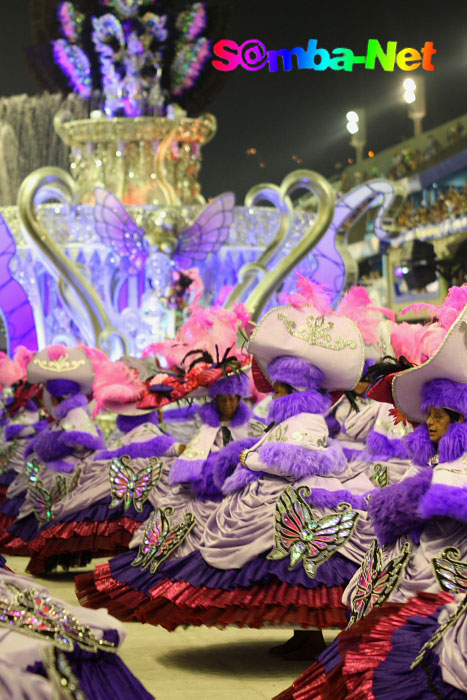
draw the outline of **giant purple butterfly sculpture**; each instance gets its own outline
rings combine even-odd
[[[146,262],[151,253],[144,229],[138,226],[115,195],[98,187],[95,191],[95,200],[94,217],[96,225],[96,231],[104,243],[115,251],[128,265],[128,274],[134,275],[144,268]],[[178,232],[176,244],[168,253],[178,266],[185,266],[203,260],[211,253],[217,252],[227,239],[234,215],[235,195],[231,193],[224,193],[207,205],[198,218],[192,225]],[[161,253],[167,252],[162,248]]]
[[[170,240],[163,240],[161,246],[151,246],[148,242],[145,230],[136,223],[116,196],[103,188],[96,188],[94,213],[95,229],[104,244],[117,254],[126,279],[121,276],[122,285],[118,286],[117,298],[113,302],[115,310],[121,311],[128,305],[132,287],[136,292],[138,305],[141,300],[145,285],[145,266],[150,258],[157,256],[165,258],[168,265],[172,260],[178,268],[188,267],[205,259],[209,254],[217,252],[227,240],[234,215],[235,197],[234,193],[224,193],[207,205],[193,224],[177,232]],[[139,280],[134,285],[132,280]]]
[[[38,347],[33,310],[23,287],[12,275],[10,268],[10,262],[16,252],[16,245],[12,234],[4,218],[0,214],[0,309],[4,322],[8,339],[8,350],[10,355],[14,354],[18,346],[23,345],[35,351]]]

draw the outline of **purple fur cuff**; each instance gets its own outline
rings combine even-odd
[[[310,496],[305,499],[312,507],[329,508],[335,508],[341,503],[348,503],[355,509],[366,511],[367,507],[364,496],[360,495],[354,494],[347,490],[329,491],[325,489],[313,488]]]
[[[326,415],[325,419],[327,424],[330,437],[334,438],[338,435],[341,430],[341,426],[339,422],[333,413]]]
[[[77,465],[72,462],[67,462],[64,460],[53,460],[48,462],[47,463],[47,468],[53,471],[61,473],[72,473]]]
[[[191,420],[195,418],[199,411],[201,407],[199,404],[193,404],[188,406],[184,406],[180,408],[174,409],[169,409],[163,412],[163,417],[165,422],[183,422]]]
[[[446,434],[439,442],[439,451],[440,463],[456,461],[458,459],[467,452],[467,422],[457,422],[451,424]]]
[[[95,456],[96,460],[112,459],[121,457],[126,455],[132,458],[148,458],[161,456],[165,455],[170,448],[176,441],[172,436],[166,435],[161,435],[145,442],[134,442],[129,445],[121,447],[115,450],[104,450]]]
[[[206,460],[205,459],[189,460],[184,460],[182,456],[174,461],[169,474],[169,484],[173,486],[178,484],[194,482],[200,479],[202,474],[203,466]]]
[[[443,408],[447,408],[458,412],[467,419],[467,385],[446,379],[435,379],[428,382],[422,387],[421,396],[422,401],[420,407],[422,412],[428,413],[430,407]]]
[[[64,400],[54,408],[54,415],[57,420],[62,420],[72,409],[84,407],[88,405],[88,400],[86,396],[80,393],[78,393]]]
[[[73,449],[62,442],[63,431],[54,430],[45,430],[35,437],[31,439],[25,450],[26,457],[33,452],[44,462],[48,462],[68,456],[72,453]]]
[[[240,465],[235,470],[231,476],[226,479],[222,488],[222,494],[227,495],[240,491],[248,485],[258,480],[263,476],[263,472],[254,472]]]
[[[421,499],[418,511],[423,518],[446,517],[463,522],[467,522],[467,488],[440,484],[433,484]]]
[[[228,377],[220,379],[211,386],[208,391],[208,395],[212,398],[214,398],[218,395],[237,395],[244,398],[248,398],[251,394],[250,384],[250,380],[247,374],[241,373],[236,373]]]
[[[96,435],[83,431],[68,431],[61,434],[61,442],[65,445],[72,447],[78,447],[82,446],[93,451],[103,449],[105,446],[105,442],[102,433]]]
[[[413,432],[404,437],[404,441],[410,458],[416,465],[425,466],[429,464],[431,459],[436,453],[436,449],[430,439],[427,426],[424,424],[418,426]]]
[[[418,504],[430,485],[432,474],[432,467],[425,467],[416,476],[407,478],[396,484],[372,492],[367,507],[376,535],[381,545],[387,545],[397,540],[401,535],[410,533],[420,527],[423,520],[417,513]]]
[[[316,389],[321,386],[324,378],[323,373],[316,367],[308,363],[304,359],[292,356],[285,355],[276,358],[269,363],[268,368],[268,373],[273,383],[279,381],[288,384],[293,387],[312,389]]]
[[[19,437],[26,437],[35,434],[34,426],[30,425],[11,424],[6,426],[5,433],[5,441],[11,441]]]
[[[365,451],[368,455],[370,459],[375,460],[404,459],[408,459],[409,457],[407,446],[403,439],[391,439],[379,432],[371,430],[367,438],[367,446]]]
[[[160,423],[158,412],[154,411],[146,414],[133,416],[129,416],[118,414],[116,422],[116,426],[121,432],[126,434],[135,428],[146,423],[157,425]]]
[[[240,455],[243,449],[248,449],[252,447],[258,442],[258,438],[254,437],[250,437],[232,442],[220,450],[217,454],[217,458],[213,466],[212,477],[215,485],[220,489],[222,489],[224,482],[232,473],[239,462]]]
[[[272,400],[269,410],[268,419],[268,423],[272,421],[279,423],[289,418],[301,413],[324,414],[328,411],[331,405],[331,399],[327,394],[323,394],[315,389],[302,392],[297,392]]]
[[[209,500],[221,501],[223,497],[221,490],[214,481],[213,476],[213,471],[217,461],[218,453],[211,453],[205,461],[200,478],[190,485],[195,496],[202,501]]]
[[[300,479],[305,476],[318,475],[324,476],[329,475],[339,475],[348,464],[339,443],[332,442],[327,449],[321,451],[315,450],[309,450],[302,447],[286,443],[274,443],[265,445],[260,448],[258,453],[261,460],[266,466],[264,470],[287,478]]]

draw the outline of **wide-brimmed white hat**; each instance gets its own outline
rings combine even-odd
[[[363,339],[356,325],[346,317],[330,314],[323,316],[312,305],[299,308],[289,305],[276,307],[267,313],[254,330],[249,342],[248,350],[254,356],[259,367],[269,382],[273,381],[268,372],[268,366],[275,359],[284,356],[297,358],[319,369],[323,375],[321,387],[330,390],[343,390],[352,389],[360,379],[365,359]]]
[[[423,364],[400,373],[395,376],[392,383],[392,391],[395,403],[403,415],[416,422],[425,422],[429,397],[425,385],[436,380],[447,380],[460,386],[448,389],[448,385],[442,381],[432,385],[434,392],[432,405],[452,409],[460,412],[464,415],[467,403],[467,304],[447,333],[442,343],[436,352]]]

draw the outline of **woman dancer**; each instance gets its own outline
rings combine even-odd
[[[443,698],[459,700],[467,698],[467,600],[466,596],[467,548],[467,390],[466,349],[467,305],[449,331],[440,349],[424,364],[396,374],[392,382],[394,400],[399,410],[409,419],[423,423],[404,439],[414,465],[401,482],[372,493],[368,499],[368,510],[377,538],[369,550],[361,567],[348,586],[343,600],[353,607],[348,630],[340,634],[310,669],[279,697],[307,699],[372,698],[379,700],[394,697],[394,687],[400,700]]]

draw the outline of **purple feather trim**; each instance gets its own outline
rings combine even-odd
[[[116,421],[116,426],[121,432],[126,434],[135,428],[146,423],[157,425],[160,423],[158,411],[135,416],[118,415]]]
[[[337,442],[331,443],[328,448],[322,451],[306,449],[302,447],[286,443],[273,443],[261,446],[258,453],[262,462],[273,469],[273,473],[289,478],[299,479],[306,476],[317,475],[325,476],[339,474],[345,469],[347,463],[341,447]]]
[[[171,468],[169,476],[169,482],[171,486],[183,483],[188,483],[200,479],[205,459],[189,460],[184,460],[182,456],[174,462]]]
[[[221,424],[220,415],[214,400],[203,405],[199,410],[199,416],[202,422],[212,427],[219,427]],[[251,410],[244,401],[240,401],[239,405],[235,414],[230,423],[230,427],[237,427],[242,425],[249,421],[251,417]]]
[[[341,503],[348,503],[355,509],[366,511],[367,507],[364,496],[355,494],[347,490],[329,491],[325,489],[313,488],[310,496],[305,499],[312,507],[329,508],[334,509]]]
[[[82,446],[90,450],[99,450],[105,448],[105,442],[102,434],[94,435],[84,431],[68,431],[62,433],[61,438],[62,444],[74,447]]]
[[[147,458],[163,456],[176,441],[172,436],[166,435],[161,435],[145,442],[134,442],[129,445],[121,447],[115,450],[104,450],[95,456],[96,460],[112,459],[127,455],[131,458]]]
[[[408,459],[409,455],[407,445],[403,439],[391,439],[379,432],[371,430],[367,438],[367,446],[365,451],[372,460],[404,459]]]
[[[239,491],[255,481],[260,479],[264,474],[261,472],[255,472],[240,465],[238,465],[232,475],[225,480],[222,489],[222,493],[225,495],[231,494]]]
[[[69,456],[72,452],[72,448],[64,444],[62,440],[63,431],[54,431],[49,429],[42,432],[30,441],[25,450],[26,457],[33,452],[44,462],[48,462]]]
[[[409,456],[415,464],[422,466],[427,466],[436,453],[436,449],[433,443],[431,442],[427,426],[424,424],[419,426],[410,434],[404,437],[404,440]]]
[[[88,400],[86,396],[80,393],[78,393],[64,400],[54,408],[54,415],[57,420],[64,419],[68,412],[76,408],[84,407],[88,405]]]
[[[308,390],[310,391],[297,392],[272,400],[269,410],[268,419],[268,423],[272,421],[279,423],[289,418],[301,413],[324,414],[328,411],[331,405],[331,399],[327,394],[323,394],[317,390]]]
[[[311,389],[316,389],[323,385],[324,376],[321,370],[307,362],[301,358],[284,355],[286,356],[277,357],[268,364],[268,373],[273,383],[279,381],[290,385],[296,387]]]
[[[36,434],[32,425],[11,424],[6,426],[5,433],[5,441],[11,441],[19,437],[25,437],[29,435],[32,435]],[[28,431],[23,434],[22,436],[23,431]]]
[[[467,418],[467,384],[460,383],[445,379],[434,379],[423,385],[421,392],[421,403],[420,407],[422,412],[428,413],[430,407],[447,408],[458,412]]]
[[[46,389],[51,395],[59,398],[64,396],[77,394],[80,390],[80,384],[72,380],[64,379],[55,379],[46,381]]]
[[[217,459],[219,453],[216,452],[209,455],[202,468],[200,479],[191,484],[192,490],[196,497],[202,501],[209,500],[220,501],[223,497],[221,490],[215,483],[213,477],[213,472]]]
[[[199,411],[201,407],[199,404],[193,404],[188,406],[184,406],[176,409],[169,409],[163,412],[163,417],[165,422],[183,422],[188,421],[195,418]]]
[[[462,488],[449,485],[439,484],[433,484],[421,499],[418,511],[422,517],[426,518],[439,517],[446,517],[463,522],[467,522],[467,487]]]
[[[203,424],[213,427],[219,427],[221,423],[220,419],[220,415],[215,401],[210,401],[201,406],[199,410],[198,414]]]
[[[219,395],[236,395],[247,399],[251,395],[250,380],[247,374],[240,372],[218,380],[209,388],[208,392],[209,398],[214,398]]]
[[[397,540],[401,535],[409,533],[420,528],[423,519],[417,514],[417,508],[420,500],[429,488],[433,473],[431,467],[425,467],[416,476],[407,478],[400,482],[380,490],[373,491],[369,499],[367,508],[377,537],[381,545],[387,545]]]
[[[451,424],[446,435],[439,441],[439,451],[440,463],[457,461],[463,454],[467,452],[467,422],[457,422]]]
[[[230,443],[219,451],[216,461],[213,467],[212,476],[215,485],[220,489],[222,489],[224,482],[232,473],[235,468],[238,464],[240,455],[243,449],[248,449],[252,447],[258,442],[258,438],[254,437],[245,438]]]
[[[333,413],[329,413],[325,418],[327,424],[330,437],[334,438],[338,435],[341,430],[341,426],[339,422]]]

